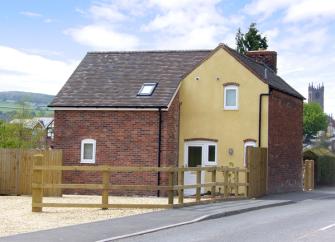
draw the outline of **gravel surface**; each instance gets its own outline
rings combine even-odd
[[[47,229],[83,223],[107,219],[138,214],[161,210],[159,209],[112,209],[104,210],[93,208],[43,208],[43,213],[31,213],[31,196],[0,196],[0,237],[10,235]],[[101,203],[101,196],[68,195],[64,195],[60,198],[52,197],[43,197],[44,202],[92,203]],[[110,203],[139,203],[148,204],[152,203],[163,204],[167,204],[167,198],[147,197],[116,197],[112,196],[108,198]]]

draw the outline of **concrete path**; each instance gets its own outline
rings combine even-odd
[[[5,237],[0,238],[0,241],[32,241],[36,242],[43,241],[79,241],[83,242],[102,241],[110,241],[114,239],[128,238],[128,237],[152,232],[206,220],[232,215],[265,208],[290,204],[308,199],[317,198],[321,196],[326,196],[327,192],[318,191],[306,193],[293,193],[269,196],[262,199],[234,201],[230,201],[211,204],[188,207],[177,209],[173,209],[120,218],[96,222],[53,229]]]

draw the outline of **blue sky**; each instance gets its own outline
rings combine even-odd
[[[217,0],[100,0],[91,1],[85,0],[78,1],[72,0],[45,1],[40,0],[20,1],[2,1],[0,12],[0,91],[17,90],[56,94],[76,67],[87,51],[96,50],[174,49],[213,49],[221,42],[235,48],[235,34],[238,27],[245,31],[251,22],[256,22],[260,31],[269,38],[269,49],[278,51],[278,73],[291,85],[307,97],[308,82],[322,83],[326,86],[325,101],[326,112],[335,114],[335,44],[335,0],[245,0],[241,1]]]

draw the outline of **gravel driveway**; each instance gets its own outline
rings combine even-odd
[[[107,219],[144,213],[160,210],[161,209],[112,209],[104,210],[93,208],[43,208],[43,213],[31,213],[31,196],[0,196],[0,237],[15,234],[65,226]],[[45,202],[60,202],[83,203],[101,203],[101,196],[66,195],[60,198],[52,197],[45,197],[43,198]],[[147,203],[167,204],[167,198],[147,197],[117,197],[111,196],[109,202],[112,203]]]

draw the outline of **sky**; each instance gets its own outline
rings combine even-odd
[[[179,0],[80,0],[29,0],[25,1],[5,0],[0,3],[0,91],[17,90],[51,94],[55,95],[65,83],[78,64],[88,51],[123,50],[189,49],[213,49],[220,43],[224,43],[235,49],[235,35],[238,28],[246,32],[251,22],[255,22],[260,32],[268,38],[269,48],[278,52],[278,74],[297,90],[307,98],[309,83],[325,85],[325,112],[335,114],[335,44],[335,0]]]

